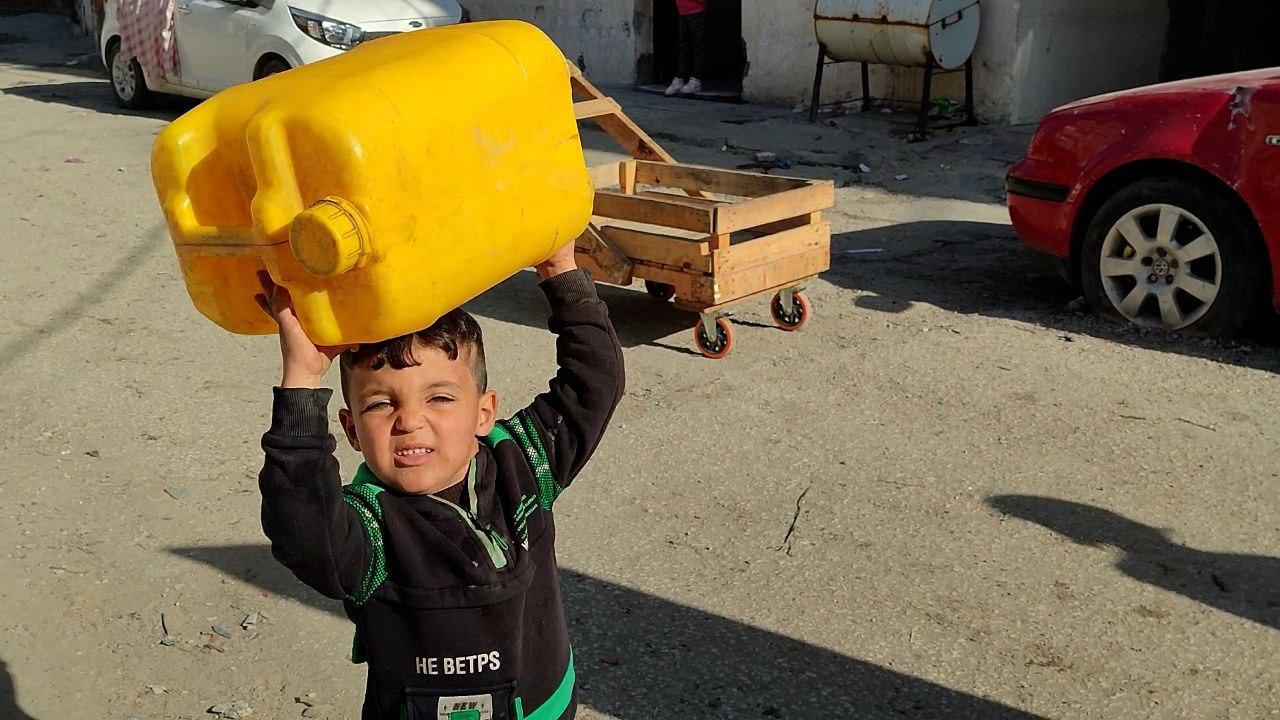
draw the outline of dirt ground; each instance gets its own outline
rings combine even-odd
[[[832,270],[809,288],[817,316],[794,336],[773,329],[763,302],[736,311],[737,350],[725,361],[705,361],[691,350],[692,318],[633,289],[603,289],[626,349],[629,391],[596,458],[557,507],[563,580],[585,718],[1257,718],[1280,714],[1280,562],[1277,558],[1280,413],[1280,348],[1267,330],[1233,344],[1181,339],[1111,327],[1079,312],[1074,296],[1035,272],[1019,252],[1002,205],[1001,176],[1027,139],[1027,128],[958,129],[913,146],[895,136],[906,115],[849,115],[810,125],[788,109],[702,104],[618,92],[625,107],[683,160],[735,167],[767,149],[796,164],[788,173],[837,179]],[[229,336],[195,314],[187,299],[148,179],[152,136],[187,104],[145,114],[119,112],[87,52],[44,19],[0,15],[0,242],[5,250],[0,285],[1,452],[9,469],[0,480],[0,719],[51,720],[202,718],[213,705],[246,702],[256,718],[355,717],[365,672],[344,660],[351,633],[336,604],[317,597],[271,561],[259,524],[256,474],[279,360],[273,339]],[[533,276],[523,273],[471,304],[486,331],[491,374],[508,411],[525,403],[553,372],[553,345]],[[606,137],[585,134],[593,161],[603,160]]]

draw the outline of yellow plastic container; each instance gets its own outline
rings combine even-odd
[[[591,213],[593,193],[580,142],[565,59],[550,39],[530,24],[500,20],[419,31],[368,42],[343,55],[219,93],[167,126],[157,138],[152,157],[153,178],[190,295],[198,311],[231,332],[269,334],[276,328],[254,302],[260,268],[290,290],[302,325],[314,343],[328,345],[378,341],[420,329],[525,267],[541,261],[583,232]]]

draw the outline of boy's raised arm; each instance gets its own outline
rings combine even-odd
[[[624,391],[624,367],[621,349],[605,305],[599,298],[589,274],[576,268],[571,243],[555,256],[536,268],[543,280],[540,286],[552,307],[548,326],[557,336],[557,372],[547,391],[537,396],[527,411],[543,443],[554,478],[561,490],[570,484],[595,450]]]
[[[344,599],[353,595],[360,586],[367,560],[367,542],[362,525],[355,511],[343,501],[340,472],[334,453],[336,442],[328,430],[327,406],[333,391],[319,386],[334,357],[346,348],[318,348],[305,336],[290,305],[287,291],[263,279],[264,293],[258,300],[279,324],[284,371],[280,387],[275,388],[271,427],[261,440],[266,459],[258,480],[262,496],[262,523],[274,556],[308,586],[331,598]]]

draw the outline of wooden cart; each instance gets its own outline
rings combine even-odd
[[[834,183],[679,164],[628,117],[614,100],[603,95],[571,65],[575,94],[585,99],[575,104],[578,119],[595,121],[635,158],[591,169],[596,189],[593,222],[577,241],[577,260],[600,281],[626,286],[641,278],[649,294],[662,301],[674,299],[678,307],[701,314],[694,330],[695,345],[706,358],[723,358],[734,348],[734,330],[722,313],[732,305],[754,297],[771,295],[770,308],[776,325],[787,331],[799,330],[813,314],[802,285],[830,267],[830,227],[820,214],[834,204]]]

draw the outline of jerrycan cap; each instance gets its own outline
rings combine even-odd
[[[290,246],[298,262],[311,274],[323,278],[334,277],[361,266],[366,262],[370,253],[369,236],[366,224],[359,210],[345,199],[330,196],[316,202],[295,217],[290,226]]]

